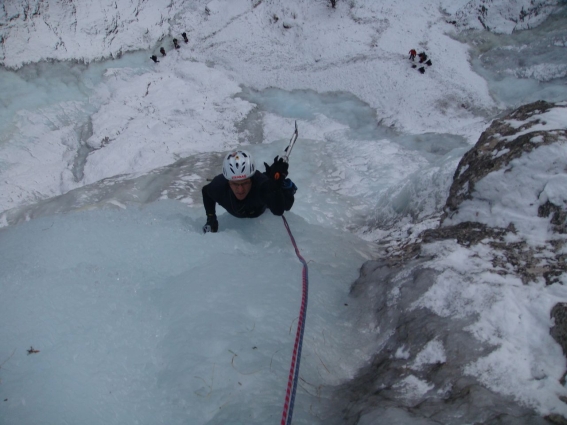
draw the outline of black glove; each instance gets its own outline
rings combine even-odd
[[[207,233],[209,232],[216,233],[218,230],[218,221],[216,215],[212,214],[208,214],[207,217],[207,221],[205,226],[203,226],[203,233]]]
[[[266,173],[271,179],[280,184],[284,184],[283,183],[288,174],[289,163],[285,162],[283,158],[276,156],[274,159],[274,163],[270,166],[266,163],[264,163],[266,169]]]

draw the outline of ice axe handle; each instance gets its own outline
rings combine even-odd
[[[297,121],[295,121],[295,130],[292,136],[288,145],[285,149],[285,153],[282,157],[282,158],[285,163],[289,163],[289,157],[291,153],[293,147],[298,137],[298,134]],[[275,172],[273,177],[276,181],[280,179],[281,175],[279,172]]]
[[[298,137],[298,132],[297,121],[295,121],[295,130],[290,140],[290,141],[289,145],[285,148],[285,153],[283,157],[284,162],[288,163],[289,161],[289,157],[291,154],[291,152],[296,141]]]

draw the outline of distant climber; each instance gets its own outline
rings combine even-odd
[[[415,57],[416,57],[417,53],[415,49],[411,49],[409,52],[409,59],[413,61],[414,61]]]
[[[173,42],[175,49],[179,49],[181,47],[178,45],[178,41],[175,37],[173,40]]]
[[[159,61],[156,55],[153,55],[150,57],[155,63],[159,63]]]
[[[166,56],[166,53],[164,48],[162,46],[160,49],[160,54],[161,52],[162,56]]]
[[[188,43],[189,42],[188,38],[185,31],[184,33],[183,31],[182,36],[183,38],[185,43]]]
[[[418,55],[420,59],[419,58],[419,63],[422,63],[426,61],[427,60],[427,56],[424,51],[418,54]]]

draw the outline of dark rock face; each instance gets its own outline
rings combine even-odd
[[[554,204],[549,201],[542,205],[538,209],[538,217],[551,217],[550,221],[553,226],[554,232],[563,234],[567,233],[566,225],[567,223],[567,211],[560,206]]]
[[[553,319],[555,323],[550,332],[554,339],[559,343],[563,350],[563,352],[567,357],[567,303],[557,303],[552,309],[550,314]]]
[[[549,238],[535,243],[518,229],[512,220],[504,227],[493,227],[484,222],[454,220],[466,201],[484,198],[478,191],[479,181],[494,172],[502,172],[512,161],[544,146],[567,143],[567,129],[545,129],[549,111],[567,108],[567,103],[556,105],[543,101],[523,106],[493,122],[458,165],[439,227],[422,232],[417,242],[402,244],[382,260],[366,262],[351,289],[351,296],[366,299],[380,329],[379,338],[380,348],[368,366],[356,378],[339,389],[348,404],[343,412],[345,424],[399,423],[420,425],[473,423],[482,424],[565,424],[567,419],[559,414],[541,415],[511,397],[492,390],[473,373],[466,373],[466,368],[498,349],[498,344],[493,345],[476,339],[470,329],[477,321],[482,309],[468,309],[465,298],[459,298],[459,292],[483,290],[487,284],[485,274],[502,278],[503,286],[509,281],[520,287],[535,284],[539,288],[566,283],[567,202],[557,202],[558,197],[542,201],[531,209],[535,220],[546,219]],[[477,270],[451,271],[454,294],[438,301],[442,307],[435,309],[435,302],[422,303],[443,274],[452,252],[459,252],[462,258],[479,262]],[[554,321],[550,333],[567,357],[567,303],[559,303],[549,312]],[[427,362],[420,361],[427,351],[430,355]],[[567,403],[567,398],[558,397],[557,403]],[[565,376],[556,376],[557,381],[565,382]],[[456,302],[459,308],[446,304]],[[435,347],[441,348],[435,357]]]

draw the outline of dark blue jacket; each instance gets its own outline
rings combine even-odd
[[[252,182],[252,186],[250,191],[245,199],[241,201],[236,198],[225,177],[221,173],[217,176],[208,184],[203,187],[202,192],[204,206],[207,215],[216,215],[215,211],[217,203],[227,210],[231,215],[240,218],[254,218],[259,216],[264,213],[267,207],[274,215],[282,216],[284,212],[290,210],[294,202],[294,195],[297,188],[290,179],[285,179],[283,186],[278,185],[265,174],[257,170],[251,178]]]

